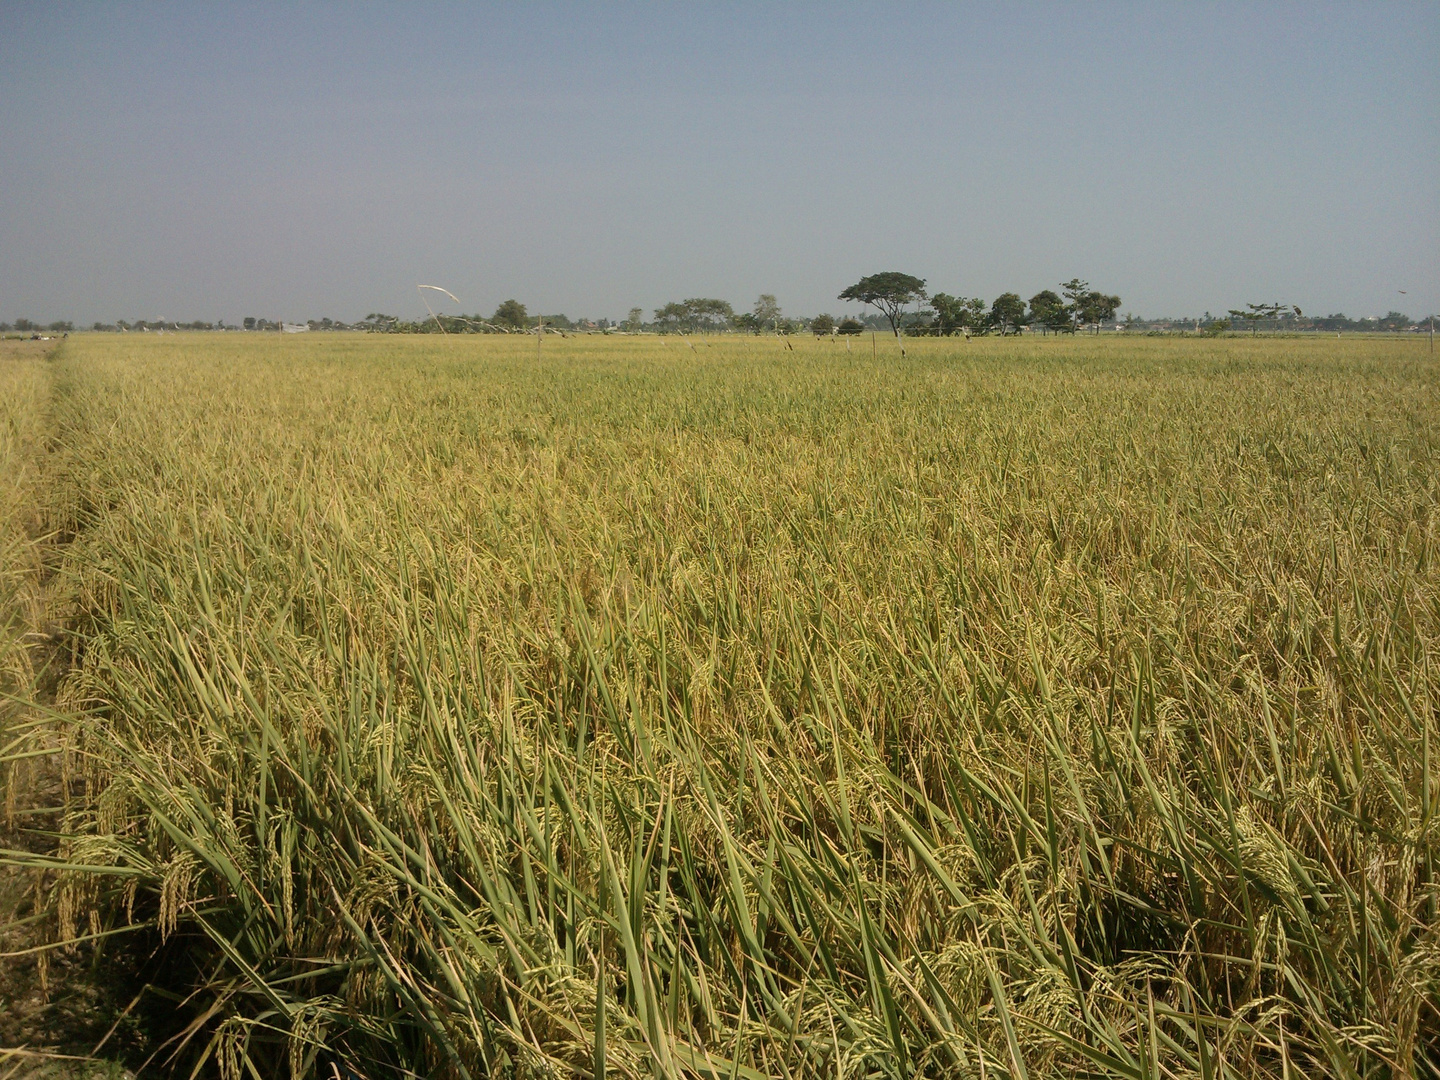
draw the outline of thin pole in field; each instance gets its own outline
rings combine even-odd
[[[543,316],[537,316],[537,360],[541,354],[541,342],[543,338]]]
[[[878,360],[878,346],[876,340],[876,333],[872,328],[872,359]]]
[[[428,303],[425,290],[430,290],[443,293],[458,305],[460,304],[459,300],[448,290],[438,286],[421,284],[417,284],[417,290],[431,317],[437,322],[437,326],[443,335],[448,333],[445,329],[441,320]]]
[[[1429,353],[1433,358],[1434,352],[1434,317],[1432,313],[1428,320],[1429,326]],[[1400,295],[1408,295],[1407,290],[1397,290]]]

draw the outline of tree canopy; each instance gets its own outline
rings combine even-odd
[[[1105,294],[1091,289],[1088,282],[1077,278],[1073,278],[1061,286],[1066,302],[1065,310],[1069,321],[1069,328],[1072,333],[1081,325],[1096,325],[1113,317],[1122,301],[1119,296]]]
[[[1084,324],[1098,324],[1113,318],[1122,301],[1119,296],[1105,294],[1091,290],[1082,297],[1079,309],[1079,319]]]
[[[691,298],[678,302],[671,302],[655,311],[655,321],[662,330],[702,332],[726,329],[735,315],[730,302],[711,298]]]
[[[1052,290],[1047,289],[1036,293],[1029,301],[1031,321],[1037,323],[1047,330],[1058,333],[1070,329],[1069,315],[1065,303],[1059,295]]]
[[[935,314],[933,329],[937,335],[947,336],[962,332],[979,330],[983,328],[986,316],[984,302],[978,298],[969,298],[937,293],[928,301]]]
[[[495,325],[515,329],[522,329],[528,327],[529,319],[525,305],[512,298],[504,301],[498,305],[491,320]]]
[[[1277,303],[1246,303],[1246,310],[1231,309],[1227,312],[1233,317],[1246,320],[1252,327],[1252,337],[1258,330],[1258,325],[1261,321],[1272,320],[1277,322],[1292,311],[1297,318],[1301,315],[1300,309],[1276,302]],[[1392,311],[1392,315],[1399,314]]]
[[[897,337],[901,320],[910,304],[926,300],[925,280],[897,272],[883,272],[865,277],[839,294],[838,299],[856,301],[875,306],[885,315]]]
[[[1026,324],[1025,303],[1018,294],[1011,292],[1002,294],[993,301],[991,309],[991,321],[1003,336],[1011,332],[1018,332],[1020,327]]]
[[[774,294],[760,294],[752,310],[755,322],[759,328],[779,329],[782,316],[781,309]]]

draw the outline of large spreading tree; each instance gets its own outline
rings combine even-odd
[[[655,322],[662,331],[715,332],[728,328],[734,317],[733,308],[727,301],[711,298],[690,298],[680,302],[672,302],[655,311]]]
[[[855,301],[874,306],[884,314],[898,340],[900,323],[911,304],[925,301],[925,280],[897,272],[883,272],[865,277],[839,294],[839,299]]]

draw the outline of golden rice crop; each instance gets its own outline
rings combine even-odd
[[[35,535],[39,529],[35,486],[38,481],[36,462],[42,453],[44,412],[48,381],[44,354],[30,343],[0,341],[0,692],[13,693],[29,681],[31,673],[24,637],[36,618],[33,583],[37,569]]]
[[[54,364],[51,524],[63,532],[74,656],[51,727],[63,738],[70,796],[54,857],[10,856],[45,870],[56,939],[143,941],[155,1062],[225,1076],[1129,1076],[1440,1075],[1434,729],[1440,632],[1438,371],[1414,342],[1354,339],[913,341],[907,358],[824,342],[570,338],[535,348],[508,338],[97,336],[72,337]]]

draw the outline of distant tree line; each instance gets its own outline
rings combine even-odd
[[[1314,330],[1321,331],[1404,331],[1428,325],[1429,319],[1413,320],[1404,314],[1393,310],[1380,317],[1350,318],[1341,313],[1318,316],[1307,316],[1297,307],[1282,305],[1261,305],[1247,304],[1245,312],[1229,311],[1232,317],[1238,315],[1250,325],[1263,329]]]
[[[87,329],[97,332],[180,330],[195,330],[202,331],[236,329],[221,322],[214,323],[202,321],[179,322],[175,320],[150,320],[141,319],[132,321],[120,320],[114,323],[94,322]],[[10,322],[0,322],[0,333],[17,332],[38,332],[45,331],[63,333],[75,332],[76,327],[72,321],[57,321],[42,325],[23,317]]]
[[[1020,333],[1071,334],[1093,331],[1116,319],[1122,298],[1093,288],[1078,277],[1024,299],[1018,292],[1003,292],[991,301],[941,292],[927,293],[925,280],[894,271],[867,276],[838,294],[838,299],[864,304],[864,312],[842,318],[826,313],[807,318],[785,316],[774,294],[762,293],[748,311],[736,311],[728,300],[698,297],[663,304],[647,321],[641,308],[633,307],[622,321],[571,319],[564,314],[530,315],[525,304],[512,298],[502,301],[491,315],[433,315],[420,321],[374,311],[354,323],[325,318],[298,324],[247,316],[238,326],[217,322],[144,319],[92,323],[92,331],[279,331],[287,329],[423,334],[532,333],[607,333],[708,334],[718,333],[843,335],[882,330],[905,336],[1007,336]],[[1218,315],[1147,319],[1127,315],[1122,324],[1127,330],[1145,333],[1200,333],[1214,336],[1231,332],[1393,332],[1426,330],[1440,315],[1414,320],[1393,309],[1383,317],[1351,318],[1339,313],[1321,316],[1307,315],[1296,305],[1252,302]],[[19,318],[0,324],[0,333],[73,333],[76,324],[63,320],[45,323]]]
[[[13,332],[26,333],[45,332],[66,333],[74,331],[74,324],[69,321],[56,321],[46,324],[41,324],[25,318],[18,318],[12,323],[0,322],[0,332]]]
[[[903,331],[912,335],[965,336],[996,334],[1007,336],[1031,327],[1045,333],[1073,333],[1114,319],[1122,298],[1090,288],[1089,283],[1076,277],[1059,286],[1060,292],[1042,290],[1026,301],[1016,292],[1003,292],[987,305],[982,298],[953,295],[942,292],[927,294],[924,279],[896,272],[887,272],[865,277],[839,294],[839,298],[877,307],[897,337]]]
[[[1432,322],[1440,322],[1440,314],[1415,320],[1394,310],[1381,317],[1350,318],[1341,313],[1319,316],[1306,315],[1298,306],[1274,303],[1250,303],[1217,316],[1207,311],[1202,316],[1168,317],[1145,319],[1126,317],[1127,329],[1153,333],[1197,332],[1217,336],[1228,332],[1271,333],[1338,332],[1426,332]]]

